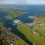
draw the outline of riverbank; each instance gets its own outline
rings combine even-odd
[[[5,28],[2,22],[0,22],[0,40],[2,40],[2,43],[4,42],[5,45],[9,44],[8,45],[14,44],[13,45],[29,45],[23,40],[16,35],[8,30],[9,30]],[[4,38],[4,39],[1,39]],[[0,43],[2,45],[1,43]],[[0,42],[1,42],[1,41]],[[6,43],[5,42],[6,42]],[[22,43],[23,42],[23,43]]]
[[[45,16],[40,16],[42,15],[38,16],[39,15],[35,16],[34,15],[35,19],[33,23],[26,24],[28,25],[26,26],[28,26],[31,31],[32,29],[33,35],[33,40],[35,45],[45,45]],[[34,23],[35,22],[37,23]],[[35,25],[34,26],[34,24],[35,24]]]

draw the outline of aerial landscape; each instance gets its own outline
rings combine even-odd
[[[45,45],[45,5],[32,5],[30,4],[31,5],[27,4],[22,4],[24,5],[20,4],[9,4],[11,5],[7,4],[6,5],[2,4],[4,5],[0,5],[0,45]]]
[[[23,5],[21,6],[21,5],[2,5],[0,6],[0,45],[10,45],[13,44],[13,45],[45,45],[45,5],[38,5],[36,6],[36,5],[34,5],[35,7],[33,8],[33,5]],[[40,6],[42,9],[40,9]],[[18,6],[20,6],[18,7]],[[12,6],[12,7],[11,7]],[[22,7],[23,6],[23,7]],[[28,6],[28,7],[27,6]],[[43,6],[43,7],[42,7]]]

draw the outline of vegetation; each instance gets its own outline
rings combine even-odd
[[[18,45],[28,45],[26,42],[14,34],[12,33],[4,27],[2,22],[0,22],[0,45],[5,45],[9,44]]]
[[[30,29],[27,25],[23,24],[17,25],[17,29],[24,34],[26,38],[27,38],[34,43],[32,44],[35,45],[45,45],[45,16],[35,16],[37,20],[38,18],[39,23],[37,26],[37,24],[33,27],[35,28],[34,31],[37,31],[35,32],[39,34],[32,34],[32,31],[34,30],[30,30]]]
[[[21,25],[17,25],[17,29],[22,33],[24,34],[27,39],[33,42],[33,38],[32,31],[28,28],[29,27],[24,24],[19,24]]]
[[[38,18],[39,23],[40,21],[39,25],[33,27],[37,27],[38,28],[34,30],[39,33],[37,34],[39,35],[35,34],[33,36],[34,41],[33,39],[34,42],[34,45],[45,45],[45,16],[35,16],[37,20]]]
[[[37,20],[38,18],[39,24],[38,26],[37,24],[31,28],[35,28],[37,29],[34,29],[34,31],[36,31],[35,35],[34,33],[33,35],[33,29],[32,30],[28,27],[30,26],[27,26],[27,25],[23,23],[24,24],[17,25],[17,29],[22,33],[23,33],[28,40],[32,42],[33,42],[34,45],[45,45],[45,16],[35,16]],[[18,45],[28,45],[26,42],[16,35],[11,32],[5,27],[4,28],[3,22],[0,21],[0,45],[5,45],[9,44]],[[18,12],[14,10],[1,10],[0,12],[3,11],[8,13],[10,15],[6,15],[5,18],[9,20],[12,20],[17,16],[24,14],[23,12]],[[1,21],[1,17],[0,19]],[[40,27],[40,25],[41,25],[41,26]],[[39,28],[37,28],[37,27],[38,27]],[[36,34],[37,33],[39,34]]]
[[[18,12],[14,10],[9,10],[6,12],[10,15],[5,16],[8,20],[12,20],[17,16],[24,14],[24,12]]]

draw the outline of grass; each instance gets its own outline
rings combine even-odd
[[[37,36],[33,35],[33,40],[35,45],[45,45],[45,39],[40,37],[40,36],[35,35]]]
[[[35,45],[45,45],[45,16],[36,16],[37,19],[38,19],[39,22],[40,22],[40,24],[43,24],[44,26],[39,26],[38,29],[36,29],[37,32],[41,33],[39,34],[39,35],[33,35],[33,40]],[[41,34],[41,35],[40,34]]]
[[[16,35],[17,39],[14,38],[14,41],[12,43],[15,45],[29,45],[27,43]],[[4,29],[6,29],[3,24],[3,22],[0,22],[0,31],[4,31]],[[9,33],[12,34],[13,36],[13,33]],[[14,33],[14,35],[15,35],[15,34]],[[12,39],[13,41],[13,38]]]
[[[13,44],[16,45],[28,45],[25,41],[18,37],[20,39],[15,42],[14,40]]]
[[[22,25],[18,25],[17,28],[20,32],[24,34],[27,39],[33,42],[32,31],[29,29],[28,28],[25,24],[20,24]]]
[[[40,27],[36,30],[41,33],[45,36],[45,27]]]
[[[0,10],[0,12],[4,12],[9,14],[4,17],[9,20],[13,20],[16,16],[19,16],[25,14],[24,12],[18,11],[11,9],[7,9],[9,10],[3,9],[5,10]]]
[[[24,24],[20,24],[22,25],[18,25],[17,27],[19,31],[23,33],[26,37],[28,39],[33,42],[34,45],[45,45],[45,38],[40,37],[42,36],[37,35],[33,35],[30,29],[28,29],[28,27]],[[39,29],[41,33],[41,29],[42,31],[44,34],[43,29],[40,28],[40,29]],[[45,30],[45,29],[44,28],[44,30]]]
[[[37,36],[34,35],[34,39],[35,45],[45,45],[45,27],[40,27],[36,30],[40,33],[41,33],[41,36],[37,35],[39,36],[35,35]],[[43,37],[43,38],[42,39],[42,37]]]
[[[17,16],[19,16],[25,13],[23,12],[17,12],[14,10],[9,10],[6,12],[10,14],[6,16],[5,16],[8,20],[12,20]]]

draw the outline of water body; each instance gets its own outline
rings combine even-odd
[[[18,19],[24,22],[25,23],[32,23],[33,21],[33,20],[28,18],[28,16],[41,15],[45,15],[45,5],[16,5],[18,9],[19,7],[20,9],[23,8],[24,10],[16,10],[18,11],[27,12],[27,13],[17,17],[14,19]],[[15,9],[14,7],[13,9]],[[25,9],[26,9],[27,10],[25,10]]]
[[[1,18],[9,14],[5,12],[0,12],[0,16]]]
[[[21,38],[30,45],[33,45],[32,42],[27,39],[24,34],[23,34],[19,31],[18,30],[15,25],[14,27],[11,22],[11,21],[8,20],[4,17],[8,14],[6,12],[6,14],[3,12],[0,13],[1,19],[2,17],[1,21],[5,24],[3,25],[7,28],[11,27],[12,28],[11,32],[12,32]],[[1,16],[1,15],[2,15],[3,16]]]
[[[27,17],[31,15],[30,13],[30,15],[26,14],[19,16],[14,19],[18,19],[25,23],[32,23],[33,21],[33,19]]]
[[[31,6],[32,7],[29,6],[24,7],[29,9],[27,10],[21,10],[19,11],[27,12],[28,12],[28,13],[21,16],[16,17],[15,19],[19,19],[25,23],[29,23],[34,21],[33,20],[28,18],[28,16],[32,16],[36,14],[36,15],[39,14],[45,14],[45,9],[44,11],[45,7],[43,10],[44,5],[43,7],[41,6]],[[14,33],[17,35],[30,45],[33,45],[32,42],[27,39],[24,34],[23,34],[19,31],[17,30],[16,26],[13,26],[11,22],[11,21],[8,20],[4,17],[9,14],[5,13],[7,12],[0,12],[0,17],[4,23],[5,27],[9,28],[10,27],[14,30],[10,31]],[[39,9],[41,7],[40,11]],[[22,7],[23,7],[23,6],[22,5]]]

